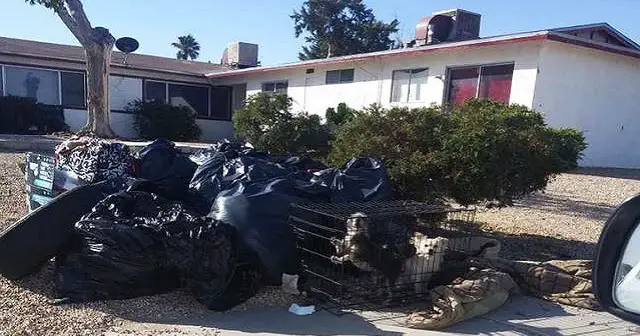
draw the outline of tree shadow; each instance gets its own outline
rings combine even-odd
[[[518,200],[514,206],[518,207],[534,209],[547,211],[551,213],[557,213],[572,216],[577,216],[604,222],[607,220],[616,207],[605,203],[598,203],[583,201],[569,199],[570,196],[552,193],[538,193],[528,197]]]

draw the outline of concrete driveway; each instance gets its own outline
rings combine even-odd
[[[198,320],[184,321],[179,324],[152,324],[127,321],[121,326],[111,331],[106,335],[132,334],[159,335],[325,335],[380,335],[389,336],[412,335],[418,336],[463,335],[584,335],[594,336],[615,335],[640,335],[640,327],[603,312],[597,312],[558,305],[544,301],[522,296],[515,296],[502,308],[487,315],[460,323],[444,331],[429,331],[404,328],[400,326],[401,318],[375,320],[382,317],[376,314],[348,315],[338,317],[325,311],[320,311],[308,316],[296,316],[283,309],[270,309],[224,314],[215,314]]]

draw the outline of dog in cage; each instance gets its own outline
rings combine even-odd
[[[380,272],[384,279],[388,300],[393,298],[393,290],[399,277],[402,273],[405,261],[416,253],[415,247],[411,244],[406,226],[391,221],[373,222],[366,214],[359,212],[350,216],[346,223],[346,234],[342,239],[334,237],[331,241],[336,249],[336,254],[330,258],[335,263],[342,263],[349,261],[357,268],[366,272]]]
[[[415,255],[405,260],[404,269],[405,275],[402,282],[413,284],[415,293],[423,293],[427,288],[429,282],[433,274],[437,273],[441,268],[444,256],[449,244],[449,239],[442,237],[438,237],[430,238],[419,232],[415,232],[413,238],[413,243],[416,249]]]

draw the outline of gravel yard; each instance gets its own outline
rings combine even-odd
[[[618,203],[640,190],[640,177],[631,171],[605,170],[590,170],[574,174],[567,174],[560,176],[550,184],[545,192],[523,199],[512,208],[483,210],[476,215],[476,220],[487,235],[498,237],[503,241],[503,253],[506,257],[534,259],[565,258],[591,258],[603,222]],[[144,322],[171,323],[212,313],[203,308],[187,293],[180,291],[167,294],[130,300],[56,306],[49,304],[54,297],[53,284],[53,269],[50,263],[37,274],[15,283],[0,277],[0,335],[94,335],[107,330],[117,331],[123,319]],[[22,154],[0,153],[0,229],[4,229],[27,213],[24,191],[24,180],[17,166],[24,159]],[[287,306],[292,300],[271,287],[235,310],[244,310],[262,306]],[[616,175],[620,177],[603,177]]]

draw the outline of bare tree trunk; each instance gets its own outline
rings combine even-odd
[[[111,127],[108,84],[110,69],[111,54],[114,44],[113,39],[107,31],[108,36],[105,40],[105,34],[94,33],[89,45],[84,45],[87,65],[87,95],[88,114],[87,123],[81,132],[88,132],[100,137],[109,138],[116,137]],[[100,30],[99,26],[93,31]]]
[[[111,54],[116,40],[107,29],[102,27],[92,27],[84,11],[81,0],[64,0],[53,8],[63,22],[75,36],[84,48],[87,68],[87,101],[88,111],[87,124],[82,128],[81,133],[91,133],[97,136],[107,138],[112,138],[116,136],[111,127],[109,102],[108,83],[110,68]]]

